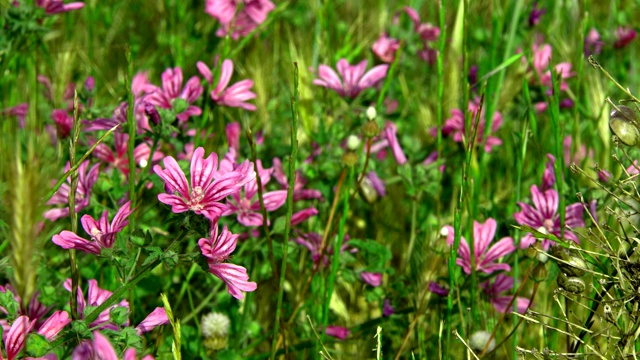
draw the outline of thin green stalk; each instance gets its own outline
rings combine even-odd
[[[558,209],[560,217],[560,222],[561,234],[560,239],[564,239],[565,227],[565,209],[564,186],[564,160],[562,148],[563,136],[563,129],[560,121],[559,106],[559,84],[561,80],[560,75],[549,64],[549,70],[551,71],[552,77],[553,94],[549,95],[549,107],[551,127],[554,137],[554,155],[557,159],[554,164],[554,170],[557,181],[556,181],[559,197],[559,204]]]
[[[129,199],[131,202],[131,209],[135,209],[136,205],[136,192],[135,185],[136,163],[134,155],[135,142],[137,131],[136,124],[136,119],[134,115],[134,95],[131,88],[131,83],[133,76],[133,63],[131,53],[131,48],[127,47],[125,54],[127,63],[127,75],[125,78],[125,89],[127,96],[128,105],[127,112],[128,131],[129,135],[128,144],[129,180]],[[129,216],[129,229],[131,235],[136,228],[134,216]],[[150,157],[149,162],[150,164],[152,162]]]
[[[271,359],[275,359],[277,349],[278,335],[281,317],[281,308],[283,299],[284,287],[284,283],[287,261],[289,238],[291,230],[291,220],[293,212],[293,192],[295,184],[296,172],[296,163],[298,148],[297,134],[298,120],[298,100],[299,96],[298,73],[298,64],[294,61],[294,95],[291,101],[292,122],[291,143],[291,151],[289,161],[289,173],[287,193],[286,208],[287,213],[285,226],[282,261],[280,275],[278,290],[278,295],[276,311],[275,325],[273,335]],[[283,326],[282,338],[284,342],[286,337]]]
[[[77,90],[74,92],[73,109],[73,122],[72,135],[70,138],[70,167],[73,167],[77,164],[76,159],[76,147],[78,142],[80,131],[79,108],[79,100]],[[72,284],[71,299],[70,303],[72,319],[76,320],[79,315],[77,311],[77,289],[79,282],[79,274],[76,259],[76,249],[69,249]],[[69,208],[69,213],[71,225],[71,230],[74,234],[78,231],[77,216],[75,208],[75,200],[78,183],[78,172],[77,169],[71,175],[70,191],[68,196]]]
[[[443,117],[444,107],[444,62],[446,38],[445,15],[445,8],[442,3],[447,1],[445,0],[438,1],[439,17],[439,24],[441,31],[439,42],[439,53],[437,57],[437,71],[438,77],[437,94],[438,98],[437,107],[437,124],[438,128],[437,135],[437,169],[439,169],[442,163],[443,146],[441,129],[444,121]],[[446,333],[450,334],[450,330]]]

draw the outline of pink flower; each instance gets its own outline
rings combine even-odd
[[[67,12],[80,9],[84,7],[84,3],[78,2],[73,2],[66,4],[61,0],[36,0],[36,5],[44,9],[46,14],[49,15]]]
[[[347,328],[338,326],[327,326],[326,330],[325,328],[325,333],[330,336],[334,337],[340,340],[344,340],[350,335],[350,331]]]
[[[513,288],[514,282],[513,278],[504,274],[500,274],[495,277],[493,284],[488,280],[480,284],[488,298],[493,305],[497,312],[502,313],[506,310],[513,296],[511,295],[502,295],[503,293],[508,292]],[[519,313],[524,313],[529,306],[529,299],[518,297],[514,303]]]
[[[160,307],[156,307],[136,328],[138,335],[152,330],[156,327],[160,325],[168,324],[169,320],[165,309]]]
[[[637,34],[633,28],[629,27],[618,27],[616,31],[616,40],[614,44],[614,48],[618,49],[626,47],[628,45],[636,38]]]
[[[109,339],[97,331],[93,331],[93,340],[86,340],[79,344],[74,350],[71,357],[72,360],[84,360],[88,359],[105,360],[119,360],[119,358]],[[125,350],[122,359],[125,360],[137,360],[137,354],[135,348],[130,348]],[[144,360],[153,360],[153,356],[147,355],[141,359]]]
[[[249,278],[246,268],[238,265],[228,263],[224,263],[235,249],[239,235],[233,234],[228,230],[226,224],[220,234],[218,234],[218,221],[212,221],[211,226],[210,238],[201,238],[198,242],[202,253],[207,259],[210,272],[214,275],[222,280],[227,286],[229,294],[238,299],[244,299],[244,292],[251,292],[257,290],[257,284],[254,282],[248,282]]]
[[[382,278],[382,274],[378,273],[366,272],[361,272],[360,276],[363,281],[369,285],[374,286],[372,287],[377,287],[381,285]]]
[[[541,46],[534,44],[533,47],[533,64],[534,70],[539,78],[542,85],[550,89],[552,88],[552,75],[549,69],[549,64],[553,50],[549,44],[545,44]],[[575,75],[576,74],[571,72],[571,64],[567,62],[556,64],[554,71],[561,74],[561,83],[559,88],[562,92],[568,89],[568,85],[564,80]]]
[[[205,5],[205,13],[217,19],[220,23],[227,24],[231,23],[235,15],[237,5],[236,4],[237,0],[206,0]]]
[[[382,197],[386,196],[386,188],[383,180],[378,177],[377,173],[373,170],[371,170],[365,177],[363,180],[363,183],[366,182],[375,190],[378,196]]]
[[[542,183],[540,190],[543,191],[550,189],[555,185],[556,179],[554,167],[555,160],[556,160],[554,156],[550,154],[547,154],[548,161],[543,172]]]
[[[295,201],[313,199],[322,199],[322,194],[319,190],[311,189],[303,189],[306,185],[306,180],[299,171],[296,171],[294,183],[293,200]],[[285,175],[280,158],[273,158],[273,171],[272,175],[276,180],[284,189],[288,189],[289,185],[287,176]]]
[[[231,30],[231,38],[236,40],[241,36],[245,36],[251,33],[255,28],[266,20],[268,13],[275,9],[275,5],[268,0],[207,0],[205,4],[205,12],[218,20],[222,24],[215,35],[219,37],[225,37]],[[237,3],[244,2],[244,6],[240,12],[236,14],[237,8]]]
[[[221,202],[228,196],[239,192],[242,187],[255,178],[255,173],[251,168],[251,163],[246,161],[230,171],[221,174],[218,170],[218,157],[214,152],[207,158],[203,160],[204,150],[201,146],[195,151],[191,160],[191,187],[187,181],[185,175],[174,158],[170,156],[165,157],[163,161],[165,166],[164,170],[158,165],[154,166],[154,172],[164,180],[167,193],[158,195],[159,202],[172,206],[173,213],[180,213],[191,210],[197,214],[201,214],[211,220],[218,218],[230,208]]]
[[[552,234],[559,238],[561,236],[560,219],[558,212],[558,207],[559,203],[557,190],[551,189],[541,192],[536,185],[532,185],[531,190],[532,199],[535,207],[522,202],[517,203],[521,208],[520,212],[514,214],[514,217],[518,224],[529,226],[543,233]],[[571,228],[581,227],[585,226],[583,219],[583,208],[581,202],[566,206],[565,215],[565,225]],[[536,239],[530,232],[521,241],[520,246],[523,250],[536,242]],[[564,234],[566,239],[579,243],[577,236],[569,230],[565,230]],[[543,240],[542,244],[544,251],[548,250],[549,246],[556,243],[550,240]]]
[[[333,250],[331,246],[327,246],[322,256],[320,255],[322,243],[322,235],[313,232],[300,234],[298,235],[295,241],[296,243],[305,247],[311,252],[311,257],[315,268],[319,264],[326,266],[329,261],[329,256],[333,254]],[[351,253],[357,252],[357,249],[350,248],[348,244],[349,236],[345,235],[340,252],[348,251]]]
[[[587,150],[586,145],[582,144],[578,147],[577,151],[573,155],[571,158],[572,150],[572,137],[568,134],[563,140],[563,155],[566,165],[573,163],[581,163],[585,158],[589,157],[589,158],[593,157],[593,149]]]
[[[194,76],[189,79],[183,89],[183,77],[181,67],[175,67],[174,69],[168,68],[162,75],[162,88],[152,85],[146,85],[144,89],[149,95],[145,96],[145,101],[164,109],[174,109],[175,100],[179,98],[185,101],[189,104],[187,108],[180,112],[176,116],[180,122],[186,121],[189,117],[201,115],[201,109],[193,104],[201,95],[203,91],[199,78]]]
[[[0,113],[1,115],[10,116],[15,116],[18,118],[19,122],[21,128],[24,127],[24,119],[28,112],[28,105],[27,103],[24,103],[16,105],[15,106],[3,109]]]
[[[458,109],[452,109],[452,117],[446,120],[441,129],[443,136],[451,136],[455,142],[471,141],[467,132],[472,131],[475,126],[476,113],[479,107],[479,97],[474,100],[469,102],[469,115],[472,119],[471,124],[471,129],[465,129],[464,113]],[[480,115],[480,122],[477,127],[476,140],[476,144],[482,144],[484,137],[486,123],[485,118],[484,107]],[[484,147],[485,152],[491,152],[493,147],[503,144],[499,138],[493,136],[489,136]],[[493,119],[490,131],[495,132],[501,127],[503,119],[500,112],[493,113]],[[437,137],[438,128],[433,126],[430,131],[432,136]]]
[[[489,218],[484,224],[474,221],[474,253],[475,271],[481,271],[488,274],[498,270],[503,270],[508,271],[512,268],[507,264],[495,262],[500,258],[514,252],[516,249],[512,237],[505,237],[500,240],[490,248],[488,248],[495,235],[497,227],[495,219]],[[462,267],[466,274],[471,274],[471,265],[470,250],[467,242],[464,237],[461,237],[456,264]],[[447,244],[451,246],[454,242],[454,229],[450,226],[446,226],[447,232]]]
[[[378,154],[379,159],[383,159],[386,153],[381,150],[390,147],[392,151],[394,158],[399,165],[404,165],[407,161],[406,157],[402,149],[399,144],[397,137],[397,128],[395,124],[388,121],[379,137],[374,140],[376,140],[372,145],[370,150],[371,154]]]
[[[93,155],[102,161],[120,170],[124,175],[128,177],[129,173],[128,144],[129,135],[125,133],[116,133],[114,136],[115,153],[107,144],[103,143],[98,144],[94,150]],[[149,158],[151,154],[151,149],[148,143],[144,142],[134,148],[134,161],[141,167],[146,167],[149,162]],[[153,155],[152,163],[158,163],[165,155],[161,152],[156,150]]]
[[[605,183],[610,181],[612,177],[612,174],[606,170],[602,169],[598,169],[597,173],[600,181]]]
[[[87,253],[100,254],[103,248],[112,248],[115,241],[116,234],[122,230],[128,223],[127,217],[132,213],[129,200],[120,208],[114,217],[111,224],[108,223],[108,211],[104,211],[99,222],[95,220],[89,215],[84,215],[81,219],[82,225],[86,233],[90,235],[91,240],[87,240],[80,237],[74,233],[69,231],[63,231],[58,235],[53,235],[52,242],[64,249],[74,249],[81,250]]]
[[[627,173],[631,176],[639,174],[640,172],[638,169],[640,168],[640,165],[638,164],[638,160],[634,160],[632,164],[626,169]]]
[[[601,53],[604,43],[601,39],[600,35],[595,28],[591,28],[590,32],[585,36],[584,43],[584,52],[585,56],[588,56],[594,54],[596,55]]]
[[[229,148],[233,149],[237,152],[239,151],[239,147],[241,126],[238,122],[232,122],[225,127],[225,131]]]
[[[395,55],[401,43],[396,39],[388,37],[386,33],[383,33],[373,45],[372,48],[373,53],[377,56],[384,62],[388,63],[392,63],[395,59]]]
[[[261,207],[258,196],[258,185],[255,178],[244,185],[244,192],[237,192],[231,195],[228,204],[228,210],[223,214],[226,215],[236,213],[238,222],[245,226],[261,226],[263,223],[263,216],[261,212]],[[276,190],[263,193],[263,197],[265,209],[270,212],[277,210],[286,202],[287,190]],[[262,168],[261,160],[257,160],[258,174],[260,178],[263,190],[271,178],[271,173],[273,172],[273,168],[266,169]]]
[[[79,285],[78,288],[77,295],[78,313],[80,314],[80,318],[83,318],[84,310],[86,306],[97,307],[106,301],[112,294],[112,292],[100,288],[95,279],[90,279],[88,282],[88,299],[85,300],[83,293]],[[129,304],[126,300],[122,300],[120,303],[112,305],[99,314],[96,320],[90,324],[90,327],[97,327],[101,329],[105,328],[115,330],[119,329],[117,325],[111,323],[110,311],[119,306],[129,309]],[[72,285],[71,279],[67,279],[62,286],[71,293]],[[130,322],[127,320],[125,326]]]
[[[529,16],[529,26],[532,27],[538,24],[540,20],[541,16],[545,14],[547,10],[544,8],[540,8],[539,9],[537,1],[533,3],[533,8]]]
[[[65,326],[71,322],[69,315],[66,311],[58,310],[51,315],[46,321],[39,326],[37,333],[43,336],[50,341],[54,339],[60,332]]]
[[[374,67],[365,74],[367,66],[367,61],[363,60],[359,64],[354,66],[350,65],[346,59],[340,59],[337,64],[337,68],[340,75],[340,78],[333,69],[325,65],[319,65],[319,79],[315,79],[313,83],[336,91],[340,95],[346,97],[354,98],[364,90],[373,87],[387,76],[388,65],[379,65]]]
[[[317,209],[313,207],[309,207],[309,208],[304,209],[292,214],[291,221],[291,226],[295,226],[303,222],[311,217],[316,215],[318,214],[318,210]]]
[[[449,295],[449,290],[435,282],[431,281],[428,287],[429,291],[441,297],[445,297]]]
[[[21,351],[26,343],[27,336],[34,327],[36,320],[30,320],[29,317],[23,315],[15,319],[8,332],[3,338],[8,360],[17,359],[17,356]]]
[[[245,102],[249,100],[256,98],[256,94],[250,91],[254,84],[253,80],[242,80],[228,87],[232,75],[234,70],[234,65],[232,61],[228,59],[223,61],[219,81],[215,88],[210,93],[211,97],[215,103],[221,106],[244,108],[245,110],[254,111],[257,109],[255,105]],[[197,67],[199,71],[209,84],[213,86],[213,77],[212,72],[204,62],[198,62]]]
[[[89,160],[85,160],[78,168],[78,184],[75,197],[75,211],[76,213],[88,206],[92,188],[97,180],[99,173],[99,164],[94,165],[87,173],[87,168],[89,165]],[[50,221],[54,221],[58,219],[69,215],[68,199],[70,188],[71,177],[69,177],[66,182],[62,184],[58,190],[46,204],[49,205],[65,205],[65,207],[48,210],[44,213],[44,217]],[[68,161],[63,172],[67,172],[70,168]]]
[[[51,117],[54,121],[56,126],[58,138],[62,139],[66,138],[70,135],[73,125],[73,119],[65,110],[57,109],[52,111]]]
[[[440,29],[437,27],[429,23],[421,23],[421,19],[416,10],[410,7],[405,6],[404,10],[414,23],[414,30],[419,34],[421,38],[424,42],[428,42],[437,40],[440,34]]]

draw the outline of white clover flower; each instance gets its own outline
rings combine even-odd
[[[229,333],[230,320],[228,316],[222,313],[215,312],[211,312],[203,317],[201,321],[201,330],[202,334],[205,338],[216,337],[227,337]]]

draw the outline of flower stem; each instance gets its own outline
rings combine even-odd
[[[79,137],[80,130],[79,111],[79,101],[77,91],[74,92],[73,109],[73,121],[72,134],[70,138],[70,161],[69,159],[70,168],[76,166],[76,147]],[[69,249],[72,284],[72,287],[70,303],[72,319],[76,320],[78,318],[77,307],[77,288],[79,281],[79,274],[76,259],[76,249]],[[76,193],[78,185],[78,173],[77,168],[71,175],[70,191],[68,196],[70,223],[71,221],[71,230],[74,234],[77,233],[78,228],[77,223],[77,215],[75,208]]]
[[[136,208],[136,189],[135,185],[136,163],[134,155],[135,140],[137,132],[136,125],[136,120],[134,114],[134,109],[135,105],[134,100],[134,95],[131,88],[131,83],[133,75],[133,63],[131,55],[131,49],[129,46],[125,52],[127,64],[127,75],[125,78],[125,89],[127,96],[128,106],[127,111],[128,133],[129,131],[128,146],[129,178],[129,199],[131,202],[130,206],[132,210]],[[136,228],[134,216],[129,216],[129,229],[131,235]],[[149,159],[149,163],[151,163],[151,159]]]

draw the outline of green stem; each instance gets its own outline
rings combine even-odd
[[[79,137],[80,132],[79,109],[79,101],[77,91],[74,92],[73,109],[73,122],[72,135],[70,139],[70,167],[75,167],[77,163],[76,160],[76,147]],[[79,282],[79,275],[75,249],[69,249],[72,284],[71,299],[70,303],[72,319],[78,319],[77,306],[77,289]],[[78,173],[77,168],[71,175],[70,190],[68,196],[70,223],[71,221],[71,230],[74,234],[77,233],[77,214],[75,208],[75,200],[78,183]]]
[[[136,208],[136,192],[135,185],[136,163],[134,155],[135,140],[137,132],[136,125],[136,119],[134,115],[134,95],[131,88],[131,83],[133,76],[133,64],[130,46],[126,49],[127,75],[125,78],[125,89],[127,96],[128,106],[127,111],[128,133],[129,131],[128,148],[129,176],[129,197],[131,210]],[[129,216],[129,226],[128,226],[131,235],[136,228],[135,223],[135,216]],[[151,159],[149,159],[149,163],[152,163]]]

